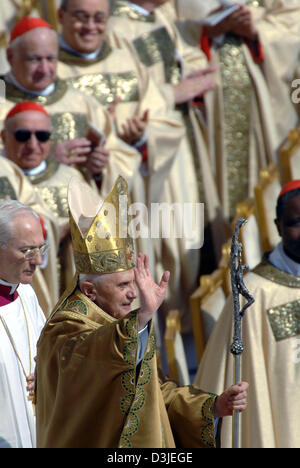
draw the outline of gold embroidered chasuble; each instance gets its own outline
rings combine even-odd
[[[39,303],[46,317],[50,314],[58,300],[59,296],[59,284],[57,270],[57,253],[59,244],[58,227],[56,219],[46,205],[43,200],[28,181],[26,177],[20,169],[12,162],[1,156],[0,159],[0,200],[4,200],[7,197],[18,201],[33,208],[45,221],[47,229],[48,240],[50,248],[47,267],[43,269],[37,268],[34,276],[32,285],[38,297]]]
[[[101,189],[101,195],[106,196],[118,175],[122,175],[131,182],[132,174],[136,171],[140,161],[140,156],[138,152],[117,138],[114,130],[112,121],[107,111],[95,101],[92,96],[87,96],[79,91],[70,86],[62,80],[58,79],[55,84],[55,91],[46,97],[42,96],[37,96],[21,91],[13,85],[6,83],[6,102],[0,107],[0,118],[1,126],[6,115],[13,106],[17,103],[26,100],[32,100],[44,106],[51,116],[53,133],[52,138],[53,144],[63,140],[85,137],[87,133],[87,125],[89,121],[105,135],[106,139],[105,148],[110,151],[110,156],[109,161],[103,172],[103,177]]]
[[[112,45],[118,47],[125,45],[133,50],[139,59],[148,69],[152,77],[165,97],[170,106],[174,105],[174,96],[173,85],[178,83],[181,76],[206,67],[207,62],[203,53],[194,47],[189,47],[182,39],[167,15],[163,15],[160,8],[155,9],[155,13],[146,16],[136,12],[126,1],[117,0],[108,23],[108,37]],[[212,166],[207,144],[206,124],[202,111],[196,111],[192,105],[176,106],[176,110],[180,113],[182,123],[186,130],[186,135],[178,149],[177,155],[164,187],[164,191],[161,195],[161,202],[182,204],[187,203],[197,204],[201,202],[205,204],[205,225],[210,224],[213,232],[213,249],[219,258],[222,243],[225,237],[223,220]],[[184,333],[191,330],[190,312],[188,306],[189,296],[194,291],[197,284],[201,258],[199,249],[187,249],[185,240],[172,239],[166,244],[160,244],[157,258],[165,258],[160,266],[160,275],[166,268],[177,273],[171,279],[169,293],[166,302],[166,308],[178,308],[181,313],[181,319]],[[177,50],[182,58],[182,67],[178,65]]]
[[[248,401],[248,408],[241,418],[241,444],[243,448],[299,448],[300,433],[299,416],[300,407],[297,389],[300,383],[299,346],[300,320],[300,278],[286,273],[276,268],[266,260],[245,276],[245,283],[256,302],[248,309],[243,320],[243,339],[245,350],[242,356],[242,379],[249,382]],[[195,385],[217,392],[222,392],[224,388],[233,383],[233,360],[230,350],[232,334],[233,301],[230,297],[212,333],[195,379]],[[222,427],[222,447],[231,447],[231,420],[225,418]]]
[[[215,445],[213,433],[213,407],[216,395],[209,394],[186,387],[179,388],[175,383],[159,375],[156,364],[155,339],[151,330],[147,347],[142,363],[136,368],[138,329],[137,310],[129,314],[123,319],[116,320],[100,309],[76,288],[69,295],[67,292],[45,326],[38,343],[37,362],[37,443],[39,448],[170,448],[175,447],[174,435],[179,447],[210,447]]]
[[[220,86],[215,90],[214,103],[208,109],[208,116],[211,152],[215,166],[220,198],[223,202],[223,206],[226,216],[234,217],[236,204],[253,195],[253,189],[258,179],[259,170],[276,160],[279,147],[286,139],[290,130],[296,127],[298,122],[298,113],[291,100],[291,84],[296,75],[296,66],[299,55],[300,40],[299,31],[300,7],[298,0],[251,0],[246,3],[251,11],[258,33],[264,56],[262,65],[255,63],[249,49],[242,38],[232,35],[227,35],[223,44],[211,48],[211,64],[217,67]],[[177,13],[177,20],[181,25],[181,31],[191,44],[200,47],[202,29],[199,25],[199,20],[210,14],[221,5],[219,0],[208,2],[204,0],[173,0]]]

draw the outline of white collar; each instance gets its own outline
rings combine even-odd
[[[88,60],[92,60],[96,58],[99,54],[101,50],[102,47],[101,47],[97,50],[95,52],[89,53],[90,54],[80,52],[72,48],[66,41],[62,35],[59,37],[60,45],[64,50],[65,50],[77,56]]]
[[[55,83],[52,83],[46,88],[44,90],[38,91],[29,90],[25,88],[17,81],[12,72],[8,72],[10,73],[7,73],[5,77],[6,77],[7,81],[14,85],[16,87],[23,92],[30,94],[34,96],[42,96],[46,97],[53,93],[55,90]]]
[[[281,270],[289,274],[300,277],[300,264],[294,261],[289,257],[288,257],[284,251],[283,247],[282,242],[277,245],[277,246],[270,255],[269,258],[270,263],[271,263],[276,267]]]
[[[0,284],[6,286],[11,287],[10,295],[13,295],[18,287],[20,285],[18,284],[9,283],[1,279],[0,280]]]
[[[37,175],[44,171],[47,167],[47,164],[45,160],[43,161],[42,161],[40,165],[32,169],[23,169],[23,172],[27,175],[28,175],[32,176]]]
[[[142,7],[136,4],[129,1],[127,3],[135,10],[142,14],[146,16],[149,16],[150,14],[150,12]]]

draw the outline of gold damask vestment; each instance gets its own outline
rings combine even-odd
[[[248,399],[248,407],[241,419],[241,448],[299,448],[300,433],[299,414],[300,409],[298,391],[300,381],[299,344],[300,322],[300,278],[283,272],[264,259],[254,270],[245,276],[245,285],[255,299],[255,303],[246,311],[243,321],[243,339],[245,350],[242,356],[242,380],[249,382]],[[213,330],[194,382],[200,388],[209,388],[215,392],[222,392],[224,388],[233,382],[233,358],[229,348],[232,342],[233,302],[231,296]],[[231,422],[229,418],[223,421],[222,432],[222,447],[231,447]]]
[[[175,439],[177,447],[215,447],[213,412],[215,395],[205,393],[189,387],[179,388],[173,381],[169,381],[159,373],[156,365],[155,338],[151,330],[147,347],[142,363],[136,368],[138,329],[137,310],[120,320],[116,320],[102,310],[81,293],[74,282],[73,290],[62,298],[55,312],[48,321],[38,342],[37,363],[37,445],[41,448],[175,448]]]

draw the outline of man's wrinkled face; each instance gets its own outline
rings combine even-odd
[[[11,237],[6,247],[0,247],[0,278],[5,281],[14,284],[31,284],[36,267],[42,264],[42,259],[39,251],[32,259],[28,260],[24,259],[24,254],[28,249],[39,248],[44,245],[44,239],[41,224],[37,218],[29,213],[22,216],[17,216],[12,222]]]
[[[285,251],[289,257],[298,263],[300,263],[300,195],[297,195],[286,201],[285,206],[281,220],[276,220],[276,224],[280,235],[282,239],[283,246]]]
[[[101,46],[105,36],[107,23],[109,15],[109,5],[108,0],[86,0],[83,2],[80,0],[70,0],[66,11],[62,10],[59,10],[59,18],[62,25],[62,29],[63,37],[71,48],[82,53],[91,53],[97,51]]]
[[[50,149],[50,139],[45,142],[39,140],[39,132],[50,133],[51,131],[51,119],[42,113],[35,111],[27,111],[18,114],[7,121],[7,129],[3,130],[1,134],[4,144],[6,156],[23,170],[32,169],[39,166],[43,160],[47,159]],[[24,130],[31,132],[30,137],[27,141],[22,142],[17,140],[18,132],[24,134]]]
[[[135,282],[134,270],[129,270],[127,271],[114,273],[105,275],[96,286],[96,298],[94,302],[104,311],[116,319],[121,319],[131,312],[131,305],[133,301],[137,296],[137,292]]]
[[[31,91],[42,91],[56,80],[58,48],[58,41],[56,36],[51,29],[44,28],[37,28],[21,36],[20,43],[13,48],[8,49],[7,56],[13,74],[17,81],[25,88]]]

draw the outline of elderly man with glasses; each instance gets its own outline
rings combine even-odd
[[[35,211],[15,200],[8,200],[1,203],[0,208],[0,384],[1,388],[0,397],[0,448],[32,448],[36,446],[36,439],[34,405],[33,395],[36,348],[36,344],[45,321],[45,317],[39,305],[37,298],[31,285],[36,268],[42,265],[48,246],[45,242],[40,217]]]
[[[18,166],[27,177],[45,203],[49,211],[53,213],[59,227],[60,233],[59,270],[60,282],[58,286],[59,292],[68,285],[74,274],[75,270],[69,233],[67,194],[67,187],[71,178],[75,176],[84,182],[85,181],[97,192],[97,185],[89,172],[85,170],[85,179],[80,171],[74,167],[60,164],[52,159],[48,158],[51,145],[50,141],[52,128],[50,116],[43,106],[30,101],[26,101],[15,105],[7,115],[4,124],[4,129],[1,134],[4,145],[6,157]]]

